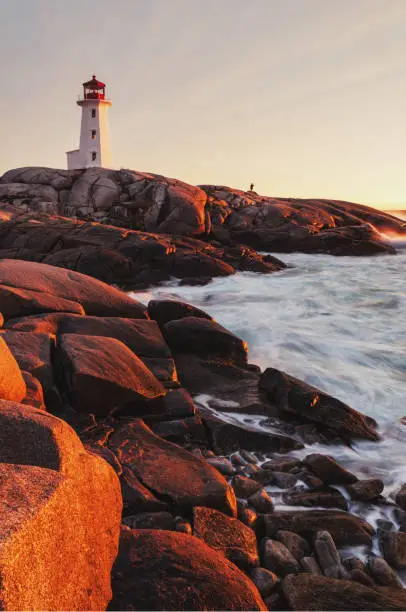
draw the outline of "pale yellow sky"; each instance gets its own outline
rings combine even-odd
[[[389,208],[406,207],[406,0],[147,0],[71,0],[67,2],[51,0],[4,0],[0,2],[0,76],[3,90],[0,99],[1,127],[0,172],[16,166],[41,165],[66,168],[65,151],[78,145],[80,112],[75,102],[81,84],[94,73],[107,84],[113,104],[110,114],[114,165],[169,175],[195,184],[214,183],[247,189],[251,181],[259,193],[276,196],[321,197],[351,200]]]

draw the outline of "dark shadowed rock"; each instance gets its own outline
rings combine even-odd
[[[285,373],[272,368],[267,368],[260,378],[260,387],[267,395],[270,401],[274,403],[281,411],[289,412],[323,425],[345,437],[364,438],[370,440],[378,440],[376,429],[377,425],[375,420],[360,413],[346,405],[339,400],[330,396],[316,388]]]
[[[334,579],[323,576],[317,576],[305,574],[287,576],[283,582],[283,590],[292,610],[308,610],[312,611],[325,610],[334,610],[338,611],[347,610],[404,610],[406,606],[406,591],[384,587],[369,588],[356,582]]]
[[[204,422],[206,427],[210,434],[212,446],[217,452],[230,453],[234,451],[243,449],[248,451],[269,452],[278,452],[283,453],[302,448],[301,443],[294,439],[283,435],[262,431],[252,429],[237,422],[231,423],[226,418],[222,418],[222,413],[218,411],[214,411],[207,407],[199,406],[198,411]]]
[[[60,338],[58,349],[59,369],[72,404],[77,411],[106,415],[114,408],[124,407],[130,404],[133,415],[148,413],[148,407],[143,402],[161,397],[166,393],[161,384],[137,356],[121,342],[116,339],[98,336],[87,336],[75,334],[63,334]]]
[[[60,395],[54,378],[54,374],[52,362],[52,354],[55,338],[49,334],[41,333],[33,333],[19,332],[11,330],[4,330],[1,334],[9,347],[21,369],[28,372],[40,381],[43,390],[46,406],[48,410],[55,411],[59,409],[61,404]]]
[[[384,486],[383,482],[379,479],[371,479],[367,480],[360,480],[357,482],[348,486],[347,490],[353,500],[362,501],[368,501],[373,500],[379,497],[383,490]]]
[[[370,557],[368,560],[368,569],[374,580],[378,585],[404,589],[403,585],[398,575],[383,558],[379,557]]]
[[[406,569],[406,532],[389,531],[381,530],[378,537],[381,551],[383,556],[390,565],[398,569]]]
[[[310,555],[311,549],[307,541],[296,533],[289,531],[280,530],[275,534],[275,538],[286,546],[296,560],[300,561],[304,557]]]
[[[112,610],[267,610],[254,584],[233,564],[222,555],[197,538],[182,533],[152,530],[122,531],[119,553],[112,574],[113,599],[108,608]]]
[[[401,508],[406,511],[406,484],[404,484],[397,493],[395,499],[396,502],[400,507]]]
[[[175,531],[176,523],[174,518],[171,513],[164,511],[159,512],[144,512],[132,515],[129,515],[123,518],[123,523],[132,529],[153,529]]]
[[[143,512],[157,512],[167,510],[167,504],[163,501],[159,500],[153,493],[142,484],[131,469],[124,465],[120,478],[120,481],[125,514],[131,514]]]
[[[192,354],[202,358],[218,360],[236,365],[243,366],[247,363],[247,347],[246,343],[214,321],[199,317],[185,317],[185,318],[173,320],[165,324],[163,332],[166,340],[173,354]]]
[[[252,479],[243,476],[237,475],[232,479],[231,483],[233,487],[237,497],[241,498],[246,499],[255,493],[262,488],[260,483]]]
[[[328,531],[318,531],[314,540],[314,546],[318,562],[323,571],[324,575],[331,578],[343,579],[348,578],[348,574],[346,570],[342,565],[340,556],[337,550],[333,539]]]
[[[264,568],[260,567],[256,567],[251,570],[250,576],[252,580],[256,586],[262,597],[267,597],[271,593],[278,581],[277,575]]]
[[[291,457],[280,457],[274,459],[268,460],[262,464],[262,468],[270,469],[271,471],[280,472],[289,472],[292,470],[301,466],[302,462],[298,459]]]
[[[214,320],[209,314],[194,306],[184,302],[167,299],[153,299],[148,304],[148,313],[151,319],[157,321],[160,327],[164,328],[165,324],[171,321],[188,317],[200,317],[210,320]]]
[[[296,573],[300,571],[300,567],[298,562],[284,544],[275,540],[265,538],[262,544],[262,565],[267,569],[273,572],[278,576],[283,577],[291,573]]]
[[[272,512],[274,507],[273,502],[271,498],[263,487],[253,494],[248,498],[248,503],[260,513],[267,513]]]
[[[231,515],[236,516],[236,502],[234,493],[232,489],[218,471],[203,460],[199,459],[187,451],[156,436],[141,420],[138,419],[120,427],[109,439],[109,445],[116,453],[121,463],[132,469],[143,485],[147,487],[158,497],[165,501],[169,501],[181,510],[189,513],[194,506],[201,505],[216,508]]]
[[[301,567],[305,572],[310,573],[316,575],[323,575],[323,573],[318,563],[316,558],[312,556],[308,556],[306,557],[302,557],[300,560],[300,565]]]
[[[284,492],[282,498],[285,504],[293,506],[315,507],[338,508],[345,510],[349,509],[346,499],[338,490],[331,488],[324,488],[315,490],[293,489]]]
[[[351,473],[336,462],[333,458],[326,455],[318,454],[315,453],[307,456],[303,461],[304,465],[317,475],[325,484],[351,484],[356,482],[357,480],[356,476]]]
[[[26,395],[26,384],[19,366],[16,360],[4,339],[0,336],[0,399],[10,400],[20,402]]]
[[[354,515],[344,512],[332,510],[311,510],[307,511],[292,511],[275,512],[261,517],[265,531],[268,536],[272,537],[280,530],[286,530],[295,532],[310,540],[321,528],[330,532],[337,546],[355,545],[359,545],[363,544],[370,545],[372,540],[371,535],[373,531],[372,527],[366,522]]]
[[[257,547],[257,539],[254,531],[235,518],[231,518],[216,510],[210,508],[200,507],[194,507],[193,512],[193,534],[200,539],[204,540],[211,548],[223,554],[231,561],[242,569],[247,570],[259,565],[259,559]]]

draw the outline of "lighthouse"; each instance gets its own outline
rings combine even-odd
[[[96,167],[111,167],[112,162],[108,121],[108,110],[112,103],[110,100],[106,99],[105,91],[106,85],[100,81],[99,82],[94,74],[92,79],[83,84],[83,97],[77,100],[77,104],[82,108],[82,112],[79,149],[67,152],[67,164],[68,170]]]

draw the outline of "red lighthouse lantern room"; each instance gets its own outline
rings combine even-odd
[[[83,83],[84,97],[85,101],[87,99],[91,100],[94,99],[105,100],[105,91],[106,85],[102,82],[97,80],[94,74],[90,81]]]

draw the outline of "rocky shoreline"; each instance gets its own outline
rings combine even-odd
[[[376,477],[362,481],[334,460],[334,445],[380,439],[375,420],[285,372],[249,363],[247,344],[215,321],[208,312],[177,300],[151,300],[146,306],[122,291],[145,288],[176,278],[185,284],[200,284],[238,272],[274,273],[286,267],[278,258],[255,251],[299,251],[340,255],[372,255],[396,253],[380,232],[405,233],[404,223],[395,217],[358,205],[335,201],[268,198],[219,186],[195,187],[167,177],[124,170],[63,171],[46,168],[25,168],[8,171],[0,180],[0,412],[2,444],[3,527],[0,595],[3,609],[278,610],[406,609],[406,594],[398,573],[406,568],[406,483],[392,501],[382,496],[384,483]],[[377,530],[357,515],[360,504],[369,508],[391,506],[396,522],[379,519]],[[262,416],[265,427],[262,431],[230,421],[226,411]],[[312,444],[331,444],[331,456],[312,452]],[[347,548],[361,545],[359,554]]]
[[[10,548],[10,558],[21,559],[15,566],[6,561],[1,565],[3,609],[63,608],[76,609],[176,609],[279,610],[405,609],[406,595],[397,572],[406,567],[406,497],[403,486],[393,501],[382,498],[383,483],[378,479],[359,480],[330,456],[310,452],[300,461],[293,452],[317,441],[346,442],[378,439],[375,420],[283,372],[269,368],[262,372],[248,360],[247,344],[214,321],[210,314],[177,300],[153,300],[147,306],[94,278],[37,261],[0,260],[1,347],[0,410],[3,440],[3,546],[18,542],[23,555]],[[264,415],[273,424],[270,433],[253,431],[229,422],[223,408],[238,400],[241,412]],[[353,504],[394,506],[397,523],[380,520],[377,530],[352,512]],[[80,549],[88,551],[76,574],[65,569]],[[43,561],[33,575],[27,550]],[[60,566],[59,589],[51,579],[54,564]],[[348,546],[362,546],[363,555],[348,554]],[[204,405],[197,400],[202,392],[212,398]],[[27,509],[16,513],[9,505]],[[269,485],[278,492],[269,494]]]

